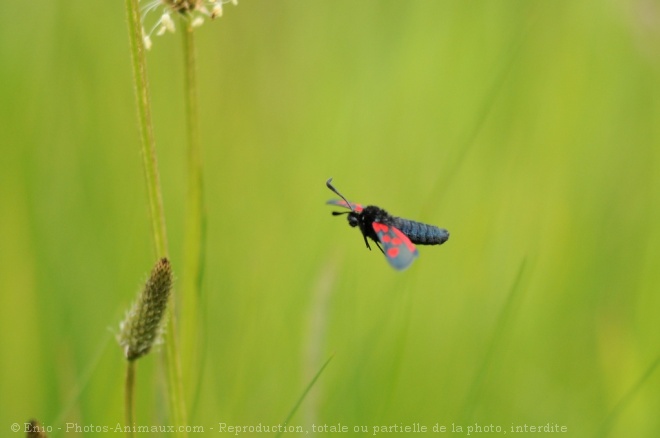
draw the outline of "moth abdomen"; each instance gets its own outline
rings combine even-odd
[[[435,226],[411,220],[400,218],[394,218],[393,225],[406,235],[414,244],[437,245],[441,244],[448,240],[449,236],[449,232],[445,229],[440,228]]]

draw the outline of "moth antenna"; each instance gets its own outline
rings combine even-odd
[[[329,178],[326,182],[326,186],[332,191],[336,194],[340,196],[347,204],[351,211],[354,211],[353,207],[352,207],[350,202],[331,184],[333,178]]]

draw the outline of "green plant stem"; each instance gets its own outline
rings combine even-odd
[[[198,98],[196,72],[196,61],[194,35],[190,28],[182,31],[185,62],[185,91],[188,149],[188,194],[186,214],[185,255],[184,273],[187,279],[185,284],[188,295],[198,296],[201,290],[202,270],[202,258],[204,251],[203,239],[204,229],[204,213],[202,167],[199,128]]]
[[[646,371],[634,385],[629,389],[619,401],[608,416],[606,418],[602,425],[595,435],[595,437],[606,437],[610,434],[615,422],[621,414],[634,398],[639,391],[653,374],[658,367],[660,367],[660,356],[658,356],[648,368]]]
[[[530,269],[527,257],[524,257],[521,262],[516,276],[511,286],[504,306],[500,312],[489,344],[484,357],[468,392],[466,400],[463,408],[462,419],[462,424],[467,424],[472,420],[472,416],[477,406],[488,372],[492,369],[496,354],[501,347],[506,331],[507,326],[511,324],[516,312],[521,296],[524,291],[524,285],[523,281],[526,273]]]
[[[155,247],[157,257],[168,257],[168,248],[166,234],[165,220],[157,162],[150,107],[150,97],[146,70],[145,49],[142,37],[138,0],[126,0],[130,45],[135,84],[139,123],[142,142],[142,152]],[[174,307],[174,299],[170,298],[168,308],[169,320],[166,347],[165,363],[168,379],[168,398],[174,425],[176,430],[181,426],[186,425],[186,417],[181,378],[180,362],[176,338],[176,325]]]
[[[133,437],[134,435],[132,431],[135,417],[135,408],[134,404],[135,392],[135,361],[129,359],[127,362],[125,385],[125,418],[127,429],[127,437]]]
[[[312,388],[325,369],[329,364],[334,357],[334,353],[333,352],[326,361],[321,367],[309,383],[296,403],[292,409],[287,416],[282,425],[285,426],[289,423],[306,397],[309,392]],[[275,437],[279,437],[283,434],[281,430]]]
[[[190,348],[183,348],[184,356],[190,361],[187,368],[192,372],[185,374],[198,377],[193,398],[193,404],[197,397],[201,375],[199,368],[202,344],[200,338],[203,321],[203,313],[200,308],[202,289],[205,223],[201,150],[199,130],[199,113],[196,58],[194,34],[182,19],[182,38],[184,57],[184,90],[187,127],[187,159],[188,175],[184,243],[184,257],[182,289],[186,304],[183,308],[182,343]]]
[[[152,222],[152,229],[157,257],[168,257],[168,248],[163,205],[157,161],[150,106],[150,96],[146,71],[145,50],[142,37],[138,0],[126,0],[131,48],[140,131],[142,139],[142,154],[147,186],[148,198]]]
[[[199,135],[198,97],[196,73],[196,61],[194,35],[191,30],[182,31],[185,62],[185,91],[188,149],[188,194],[186,214],[185,255],[184,274],[186,278],[184,285],[189,298],[197,298],[201,290],[202,272],[202,258],[204,251],[203,239],[204,229],[204,213],[201,150]]]

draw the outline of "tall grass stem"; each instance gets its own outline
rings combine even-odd
[[[148,199],[150,209],[156,257],[168,257],[168,247],[166,232],[165,220],[158,168],[154,134],[153,134],[149,87],[146,68],[145,51],[142,35],[138,0],[126,0],[126,4],[128,16],[129,34],[136,92],[137,107],[141,137],[142,154],[146,180]]]
[[[302,394],[287,416],[282,425],[286,426],[293,417],[312,388],[324,370],[329,364],[334,357],[334,352],[330,356],[318,371],[307,386]],[[276,438],[282,436],[282,430],[276,436]]]
[[[127,435],[129,437],[133,437],[134,435],[132,426],[135,420],[135,408],[134,404],[135,394],[135,360],[128,360],[127,363],[125,385],[125,415]]]
[[[196,51],[194,33],[185,20],[180,20],[183,25],[182,40],[184,59],[184,90],[187,138],[187,193],[185,217],[184,246],[184,260],[182,282],[182,292],[186,302],[182,309],[183,321],[181,335],[184,356],[189,362],[187,368],[191,371],[186,375],[197,376],[194,386],[193,406],[199,393],[201,374],[201,361],[203,344],[200,338],[203,325],[203,313],[200,308],[202,293],[205,222],[203,191],[203,175],[199,126],[199,113]]]
[[[502,346],[503,341],[505,337],[507,328],[512,324],[520,304],[521,297],[524,292],[524,285],[525,276],[530,270],[530,263],[525,256],[521,262],[517,273],[512,283],[505,303],[499,315],[493,331],[492,337],[485,353],[484,357],[467,394],[466,400],[463,409],[461,422],[465,424],[471,423],[473,414],[478,404],[481,393],[488,374],[493,368],[497,352]]]
[[[635,383],[623,396],[612,410],[594,436],[604,438],[609,436],[616,421],[620,415],[629,405],[644,385],[660,366],[660,356],[657,356],[641,377]]]
[[[166,235],[165,218],[157,163],[157,159],[150,106],[150,96],[147,77],[145,53],[138,0],[126,0],[126,5],[132,63],[134,76],[139,123],[141,137],[143,161],[147,187],[148,200],[150,208],[153,234],[157,257],[168,257],[168,247]],[[174,426],[186,425],[186,417],[181,378],[180,361],[176,339],[176,325],[174,307],[174,299],[170,298],[168,309],[169,320],[166,344],[165,366],[167,370],[168,382],[168,399]],[[182,429],[175,427],[176,430]]]

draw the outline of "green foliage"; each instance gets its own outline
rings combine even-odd
[[[220,422],[237,425],[281,423],[330,355],[335,356],[301,403],[292,425],[331,424],[362,425],[479,423],[503,426],[554,423],[567,426],[571,436],[654,437],[660,433],[660,375],[656,367],[660,349],[660,270],[660,35],[656,26],[660,13],[650,2],[554,1],[446,2],[448,1],[243,1],[221,18],[196,30],[206,243],[201,301],[204,362],[183,360],[189,422],[216,430]],[[154,254],[135,112],[130,55],[122,2],[44,2],[27,15],[24,2],[6,2],[0,22],[0,347],[0,426],[37,419],[45,426],[57,421],[114,425],[122,419],[124,359],[109,333],[132,302]],[[183,263],[187,173],[184,87],[181,38],[168,34],[155,38],[147,56],[155,133],[176,299],[178,267]],[[367,251],[358,232],[330,214],[325,180],[331,176],[350,200],[378,205],[394,214],[448,228],[452,238],[442,247],[420,247],[420,258],[403,274],[391,269],[378,251]],[[136,418],[140,424],[160,424],[167,417],[159,353],[143,357],[137,370]],[[191,403],[201,373],[198,399]],[[176,306],[185,315],[185,300]]]

